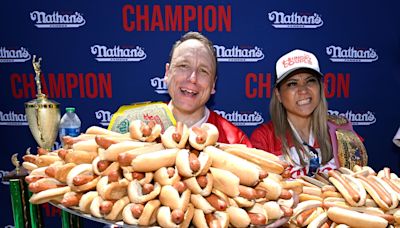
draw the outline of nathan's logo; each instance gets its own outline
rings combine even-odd
[[[104,126],[108,126],[112,117],[113,114],[109,111],[105,110],[99,110],[95,112],[95,115],[96,119],[100,121],[100,125]]]
[[[2,180],[4,179],[4,178],[8,173],[8,171],[2,170],[0,170],[0,179],[2,184],[9,185],[9,182],[7,181]]]
[[[368,49],[357,49],[353,47],[348,47],[350,48],[345,49],[341,47],[331,45],[331,46],[327,47],[326,49],[326,53],[332,57],[329,59],[333,62],[372,62],[378,60],[378,56],[374,49],[370,48]]]
[[[91,47],[91,53],[96,56],[96,60],[102,62],[137,62],[142,60],[146,58],[146,54],[142,48],[138,46],[134,48],[122,48],[119,46],[114,46],[113,48],[109,48],[103,45],[95,45]]]
[[[264,54],[260,48],[256,46],[253,48],[244,48],[237,46],[233,46],[232,48],[228,48],[224,46],[217,45],[213,45],[216,51],[218,62],[256,62],[261,60],[264,59]]]
[[[5,47],[0,47],[0,63],[13,62],[25,62],[31,59],[31,55],[30,54],[27,50],[26,48],[22,47],[19,49],[8,49]]]
[[[233,111],[232,113],[228,113],[224,111],[218,110],[214,110],[216,113],[228,120],[237,126],[256,126],[264,122],[264,120],[260,112],[254,111],[253,113],[249,112],[250,113],[243,112],[239,113],[239,111]]]
[[[26,115],[24,114],[18,114],[13,112],[15,111],[10,111],[7,113],[3,113],[1,110],[0,112],[0,125],[7,126],[19,126],[23,125],[26,126],[28,125]]]
[[[155,89],[154,91],[159,94],[167,94],[168,92],[167,86],[164,80],[164,78],[157,77],[153,77],[155,78],[150,79],[150,83],[153,88]]]
[[[276,28],[317,28],[322,26],[323,25],[323,21],[320,16],[316,13],[304,13],[292,12],[292,13],[288,15],[283,12],[271,11],[273,12],[268,13],[268,19],[272,22],[272,26]]]
[[[68,14],[63,14],[56,11],[51,14],[48,14],[44,12],[34,11],[30,13],[30,17],[32,21],[35,21],[35,26],[39,28],[76,28],[84,25],[86,22],[82,15],[80,13],[76,12]]]
[[[373,112],[369,111],[368,111],[364,113],[353,113],[353,111],[349,110],[348,110],[344,113],[334,110],[328,110],[328,114],[342,116],[348,119],[352,124],[353,125],[370,125],[375,123],[376,121],[376,117],[375,117]]]

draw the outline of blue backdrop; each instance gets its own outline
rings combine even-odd
[[[243,129],[249,135],[259,123],[269,120],[268,106],[272,87],[275,61],[283,54],[295,48],[301,48],[315,53],[320,61],[320,66],[325,75],[325,83],[330,112],[344,115],[354,123],[355,130],[364,138],[369,157],[369,165],[378,170],[388,166],[399,175],[400,150],[391,141],[400,124],[400,106],[397,93],[400,88],[400,22],[398,5],[395,1],[380,3],[373,1],[259,1],[252,3],[245,1],[91,1],[39,1],[7,1],[0,5],[0,89],[1,93],[0,108],[1,151],[0,170],[2,176],[13,169],[10,159],[12,154],[19,153],[20,160],[28,147],[36,147],[25,118],[24,103],[35,98],[34,72],[31,62],[34,54],[42,58],[43,84],[42,90],[50,98],[60,103],[62,114],[67,106],[75,106],[82,123],[82,131],[93,125],[107,127],[112,115],[121,105],[145,101],[167,101],[166,87],[162,80],[170,49],[174,41],[189,30],[202,32],[213,41],[218,52],[219,70],[216,96],[208,103],[211,107]],[[0,199],[3,205],[1,227],[13,224],[8,183],[2,183]],[[46,222],[59,222],[57,211],[45,208]],[[55,148],[61,146],[57,141]]]

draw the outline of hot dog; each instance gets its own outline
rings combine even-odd
[[[108,129],[97,126],[90,126],[90,127],[86,129],[85,133],[91,135],[104,135],[118,137],[127,137],[125,136],[129,134],[123,134],[109,130]]]
[[[230,197],[235,197],[239,195],[239,184],[240,180],[236,175],[231,172],[227,170],[216,168],[210,167],[210,170],[213,177],[213,180],[214,188],[224,193]]]
[[[119,161],[120,166],[130,166],[132,162],[133,159],[140,155],[165,150],[164,146],[162,144],[158,143],[156,144],[150,144],[145,146],[132,149],[127,151],[121,152],[119,152],[116,150],[118,153],[117,158],[118,163]],[[115,155],[111,156],[115,158]],[[105,156],[103,157],[107,157],[109,156]],[[109,151],[111,148],[110,146]]]
[[[141,204],[130,203],[125,206],[122,213],[123,221],[128,224],[133,225],[149,226],[154,224],[156,221],[159,207],[161,205],[159,200],[151,200],[143,204],[145,205]]]
[[[366,195],[367,195],[362,183],[359,180],[352,176],[347,174],[340,174],[333,170],[328,171],[329,179],[329,180],[336,188],[342,195],[351,206],[361,206],[365,204],[366,199]]]
[[[147,123],[144,122],[140,120],[134,120],[130,122],[129,130],[130,136],[133,140],[134,139],[144,142],[153,142],[160,136],[162,129],[161,125],[152,120]]]
[[[51,165],[45,169],[45,173],[50,177],[54,177],[55,178],[61,182],[66,183],[67,176],[70,170],[76,166],[76,164],[72,163],[67,163],[65,164],[53,164]]]
[[[385,210],[388,210],[396,208],[399,202],[397,198],[396,192],[392,189],[391,189],[389,185],[381,179],[375,176],[371,175],[367,177],[366,177],[359,175],[357,177],[361,182],[364,187],[369,194],[374,200],[379,207]]]
[[[124,178],[120,178],[116,181],[110,182],[110,177],[108,176],[105,176],[101,177],[97,184],[97,188],[96,186],[97,191],[101,197],[105,200],[117,200],[127,195],[127,193],[129,181]]]
[[[71,190],[69,186],[64,186],[66,185],[53,178],[43,178],[39,180],[30,184],[28,188],[34,193],[31,197],[30,196],[29,202],[33,204],[40,204],[48,202],[55,199],[60,200],[62,199],[63,195]]]
[[[195,209],[194,212],[193,221],[192,219],[193,223],[196,227],[207,227],[214,228],[218,227],[223,228],[227,228],[229,224],[229,217],[227,213],[226,212],[218,211],[208,214],[205,215],[203,211],[199,209]]]
[[[39,167],[45,167],[50,165],[56,162],[62,160],[56,155],[58,154],[50,153],[52,154],[38,155],[28,154],[23,156],[23,160],[24,160],[23,164],[22,164],[24,168],[25,168],[28,170],[33,170]]]
[[[162,186],[159,196],[159,199],[162,205],[170,207],[172,209],[181,209],[185,212],[187,208],[190,201],[190,199],[191,191],[185,187],[184,186],[181,190],[180,187],[170,185],[169,185]],[[184,182],[179,182],[182,183]]]
[[[158,182],[161,186],[168,185],[172,185],[177,182],[180,181],[181,177],[178,172],[176,168],[172,167],[163,167],[159,169],[154,173],[154,178],[155,182]]]
[[[116,161],[118,160],[118,155],[124,152],[125,152],[136,149],[156,144],[153,142],[145,142],[135,141],[129,140],[131,141],[125,141],[119,142],[115,144],[110,145],[109,147],[105,149],[103,153],[99,153],[100,158],[101,160]],[[161,146],[163,145],[157,145],[159,146],[152,151],[161,150],[165,148]]]
[[[198,156],[194,153],[193,153],[186,149],[182,149],[177,153],[176,160],[176,166],[178,171],[181,176],[186,177],[191,177],[199,175],[204,175],[208,172],[210,165],[211,167],[212,160],[210,156],[206,153],[202,152],[200,152]]]
[[[330,207],[327,212],[328,216],[329,219],[336,223],[342,224],[346,224],[352,227],[377,227],[375,228],[383,227],[387,227],[388,223],[388,221],[378,216],[366,214],[338,207]]]
[[[155,182],[154,184],[150,184],[148,183],[141,185],[139,181],[138,180],[134,180],[128,183],[128,194],[130,201],[134,203],[141,204],[153,199],[154,199],[159,195],[161,191],[161,187],[159,183]]]
[[[196,127],[196,126],[190,128],[189,131],[189,144],[194,148],[198,150],[203,150],[206,146],[213,145],[217,142],[219,135],[218,129],[217,129],[215,125],[208,123],[202,123],[200,127]]]
[[[186,211],[184,211],[181,209],[171,209],[170,207],[166,206],[161,206],[158,211],[157,217],[157,221],[158,223],[161,227],[172,228],[185,228],[189,227],[190,223],[192,220],[194,213],[194,209],[193,205],[189,204]]]
[[[244,209],[239,207],[231,206],[232,207],[228,207],[226,211],[228,213],[229,219],[229,223],[234,227],[247,227],[249,226],[251,221],[250,216],[248,216],[248,213]]]
[[[93,172],[92,164],[80,164],[72,168],[68,174],[66,179],[66,183],[70,186],[71,190],[77,192],[83,192],[92,190],[96,188],[97,183],[100,178],[100,176],[95,175]],[[86,177],[92,177],[90,178],[84,178]]]
[[[92,166],[93,172],[97,175],[105,176],[112,172],[120,170],[120,167],[118,162],[113,162],[106,160],[101,160],[99,156],[97,156],[92,162]]]
[[[59,155],[65,162],[65,163],[84,164],[91,164],[94,159],[98,156],[97,152],[92,152],[81,150],[67,149],[69,150],[64,150],[60,151]]]
[[[163,167],[167,167],[174,166],[175,164],[176,157],[178,152],[178,149],[166,149],[160,151],[145,153],[146,154],[141,154],[137,156],[132,160],[131,165],[134,170],[138,172],[153,172]]]
[[[186,178],[188,179],[183,180],[187,186],[191,191],[194,194],[199,194],[203,196],[206,196],[210,194],[212,190],[214,181],[213,175],[210,173],[205,174],[207,175],[200,175],[196,177]]]
[[[187,142],[189,138],[189,130],[187,126],[181,122],[177,122],[176,126],[169,126],[161,136],[161,140],[163,145],[167,148],[177,148],[181,149],[185,148]]]
[[[212,167],[224,169],[229,171],[236,175],[240,180],[240,184],[248,186],[254,186],[259,183],[261,179],[265,178],[264,172],[260,170],[260,169],[257,165],[237,156],[228,153],[224,151],[213,146],[207,146],[204,150],[212,159]]]
[[[122,220],[122,211],[124,208],[129,202],[129,198],[126,196],[118,200],[114,201],[108,201],[101,198],[101,196],[96,196],[93,200],[90,206],[90,211],[92,215],[99,218],[103,218],[104,217],[106,219],[115,221]]]
[[[263,170],[274,173],[278,174],[282,174],[284,170],[287,166],[287,164],[282,161],[276,156],[268,152],[259,149],[253,148],[243,148],[231,147],[233,148],[228,148],[223,151],[225,151],[229,153],[247,160],[256,164]]]
[[[83,194],[81,193],[72,192],[68,192],[63,195],[63,200],[62,198],[61,203],[63,206],[72,208],[79,209],[78,206],[81,198]]]
[[[79,202],[79,210],[84,213],[89,214],[90,214],[90,206],[95,197],[99,196],[97,191],[89,191],[85,193],[84,193],[81,198]]]

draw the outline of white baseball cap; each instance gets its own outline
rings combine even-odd
[[[275,87],[279,83],[291,73],[299,69],[309,69],[314,71],[322,77],[324,75],[320,71],[319,64],[317,59],[315,55],[309,52],[302,50],[296,49],[286,54],[279,58],[279,59],[276,63],[276,74]]]

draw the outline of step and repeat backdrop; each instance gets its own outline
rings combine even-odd
[[[400,80],[400,17],[395,3],[379,4],[375,1],[335,1],[329,2],[311,1],[197,1],[28,1],[9,1],[1,3],[0,11],[0,104],[0,122],[1,140],[0,179],[15,168],[11,162],[11,156],[17,152],[20,161],[29,146],[35,154],[37,145],[29,129],[24,107],[24,103],[36,98],[35,74],[32,64],[33,56],[42,57],[42,90],[50,99],[60,103],[61,114],[65,113],[65,107],[74,107],[82,122],[82,131],[93,125],[107,127],[114,113],[122,105],[146,101],[169,101],[167,89],[163,79],[171,45],[187,31],[199,31],[211,39],[217,51],[219,66],[217,91],[208,105],[249,134],[260,124],[269,120],[268,106],[273,87],[275,62],[283,54],[293,49],[299,48],[315,53],[319,59],[321,68],[324,73],[325,89],[331,114],[343,115],[353,122],[355,130],[364,138],[369,157],[369,165],[377,170],[387,167],[400,175],[400,149],[393,144],[392,139],[400,125],[400,104],[399,100]],[[1,227],[14,227],[8,183],[3,180],[0,184],[2,211]],[[60,211],[46,204],[42,206],[46,223],[59,224]],[[61,145],[58,139],[53,148],[58,149]]]

